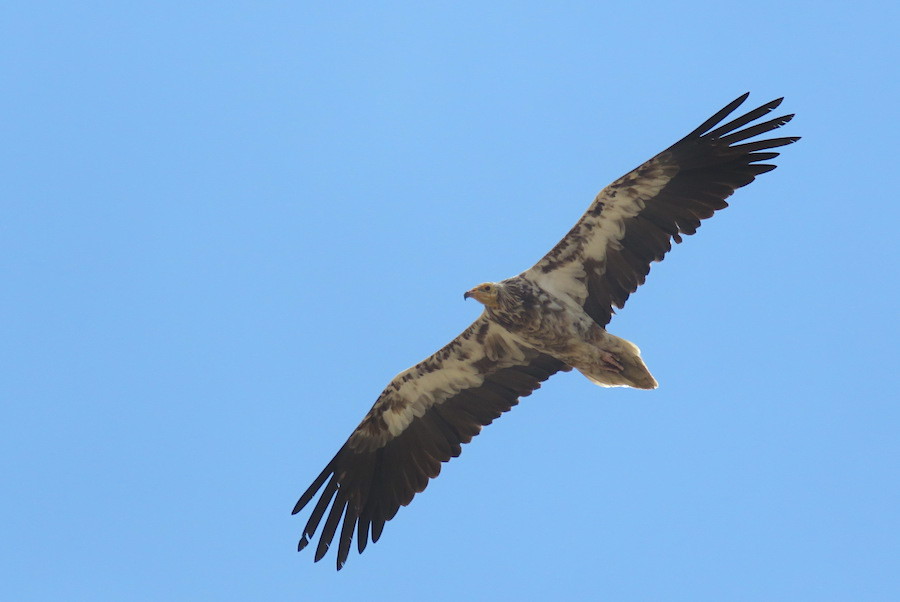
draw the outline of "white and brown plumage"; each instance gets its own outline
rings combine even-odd
[[[727,206],[726,197],[776,166],[764,163],[779,155],[769,150],[795,142],[796,136],[744,142],[786,124],[793,114],[749,125],[780,105],[782,99],[774,100],[723,125],[718,125],[748,97],[747,93],[723,108],[683,139],[603,189],[569,233],[531,269],[502,282],[481,284],[464,294],[485,304],[483,315],[441,350],[393,379],[340,450],[300,498],[292,512],[300,512],[320,491],[297,548],[305,548],[325,518],[314,560],[322,559],[338,532],[337,568],[346,563],[355,530],[359,552],[380,537],[385,524],[440,472],[441,464],[460,454],[462,445],[555,373],[576,368],[596,384],[651,389],[657,386],[634,344],[605,332],[615,307],[620,308],[644,280],[652,262],[659,261],[683,235],[694,234],[702,221]]]

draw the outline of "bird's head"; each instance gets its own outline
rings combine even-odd
[[[495,309],[499,307],[500,284],[488,282],[477,286],[464,293],[464,299],[473,298],[488,307]]]

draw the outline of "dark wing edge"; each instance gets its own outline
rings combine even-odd
[[[487,425],[518,403],[519,398],[529,395],[554,373],[572,369],[561,361],[529,349],[523,364],[505,367],[486,375],[481,385],[462,390],[442,401],[432,404],[419,416],[414,418],[404,430],[379,447],[370,450],[351,443],[364,427],[364,421],[299,499],[292,512],[296,515],[322,490],[299,540],[298,551],[304,549],[312,540],[321,521],[325,517],[314,559],[317,563],[328,551],[341,523],[336,561],[337,569],[341,569],[347,560],[355,530],[359,554],[366,548],[369,538],[374,544],[381,536],[385,523],[393,518],[400,507],[408,505],[416,494],[424,490],[431,479],[439,475],[442,463],[461,454],[461,444],[467,443]]]
[[[784,137],[744,142],[748,139],[770,132],[789,122],[794,114],[785,115],[747,126],[780,106],[783,98],[778,98],[724,124],[718,125],[748,98],[748,92],[730,103],[672,146],[608,186],[600,193],[584,215],[562,241],[526,274],[539,281],[549,273],[566,267],[567,263],[578,262],[578,269],[562,270],[562,278],[579,282],[544,284],[575,292],[586,312],[602,327],[609,323],[615,308],[622,308],[629,297],[645,280],[652,263],[661,261],[674,243],[682,242],[682,236],[695,234],[702,221],[728,205],[725,200],[737,189],[751,183],[757,176],[775,169],[775,164],[766,163],[780,154],[769,150],[796,142],[800,137]]]

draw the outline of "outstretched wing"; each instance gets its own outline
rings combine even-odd
[[[772,138],[737,144],[754,137],[771,131],[790,121],[792,114],[747,126],[780,105],[782,99],[771,101],[721,126],[715,127],[747,99],[749,92],[733,101],[675,144],[603,189],[571,231],[544,257],[523,275],[548,290],[571,297],[602,327],[609,322],[615,307],[622,308],[629,297],[644,281],[652,262],[662,260],[674,241],[680,244],[682,235],[694,234],[702,221],[728,205],[725,201],[736,189],[752,182],[756,176],[774,169],[775,165],[763,163],[779,155],[768,150],[795,142],[799,137]]]
[[[461,454],[461,444],[467,443],[486,425],[518,403],[518,398],[529,395],[555,372],[571,369],[560,361],[514,342],[505,331],[483,315],[460,335],[432,356],[394,378],[344,445],[300,498],[292,513],[297,514],[321,491],[297,547],[302,550],[308,545],[324,517],[325,521],[315,555],[316,562],[326,554],[341,522],[336,567],[341,568],[346,561],[355,529],[359,553],[365,549],[370,535],[373,543],[379,539],[386,521],[394,517],[400,506],[409,504],[415,494],[424,490],[429,480],[439,474],[442,463]]]

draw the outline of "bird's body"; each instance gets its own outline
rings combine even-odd
[[[702,221],[727,206],[726,197],[776,166],[762,163],[779,155],[771,149],[795,142],[796,136],[744,142],[786,124],[793,115],[752,123],[779,105],[782,99],[774,100],[720,126],[721,122],[747,98],[744,94],[711,117],[684,138],[603,189],[568,234],[534,266],[514,278],[478,286],[465,293],[486,306],[480,317],[444,348],[393,378],[347,441],[295,504],[294,514],[300,511],[318,495],[297,547],[304,549],[325,518],[314,560],[322,559],[337,535],[337,568],[346,561],[355,532],[359,551],[380,538],[384,525],[440,472],[442,463],[460,454],[462,445],[556,372],[576,369],[598,385],[651,389],[657,386],[635,345],[605,331],[615,308],[621,308],[647,275],[653,262],[659,261],[685,235],[694,234]]]
[[[486,317],[503,327],[523,346],[532,348],[561,361],[582,373],[593,382],[602,386],[629,386],[642,389],[656,388],[657,384],[641,359],[638,347],[632,343],[609,333],[595,322],[579,305],[566,295],[556,295],[552,290],[539,286],[525,274],[492,285],[497,291],[497,303],[485,305]]]

